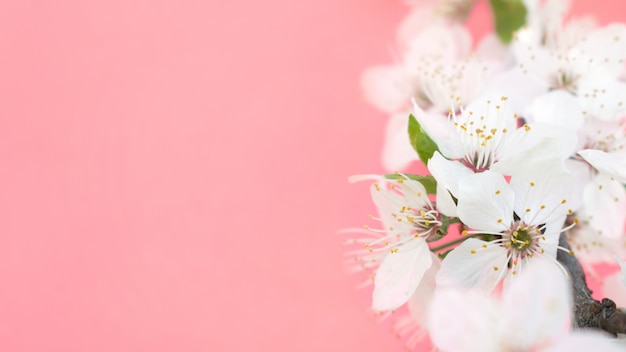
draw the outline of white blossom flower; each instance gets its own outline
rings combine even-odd
[[[565,278],[556,268],[541,261],[534,261],[528,268],[500,297],[487,296],[480,290],[460,290],[452,288],[436,288],[430,312],[430,322],[428,326],[431,338],[436,347],[441,350],[458,352],[469,351],[587,351],[591,350],[612,351],[620,351],[621,347],[600,333],[575,331],[568,334],[569,316],[571,309],[571,294],[568,283]]]
[[[572,205],[574,198],[573,194],[574,178],[558,160],[548,161],[542,163],[536,162],[523,165],[532,170],[511,177],[509,185],[502,175],[492,171],[487,171],[464,178],[459,184],[458,217],[473,230],[464,230],[464,235],[487,234],[497,236],[496,240],[489,242],[473,238],[468,239],[449,253],[443,261],[437,279],[439,285],[459,285],[465,287],[478,287],[487,291],[493,290],[503,277],[509,278],[521,272],[532,259],[540,258],[562,267],[556,260],[556,249],[568,250],[558,246],[559,234],[573,225],[563,228],[566,216],[573,213]]]
[[[422,28],[409,39],[403,39],[401,56],[398,62],[392,65],[381,65],[370,68],[362,75],[362,87],[367,100],[382,111],[392,114],[387,130],[383,155],[383,166],[390,171],[400,170],[416,159],[407,138],[394,138],[406,134],[410,102],[412,98],[434,115],[441,116],[454,104],[464,104],[475,98],[494,74],[501,71],[510,56],[509,51],[492,35],[484,38],[472,54],[471,50],[471,37],[469,31],[461,25],[438,22]]]
[[[550,44],[545,43],[548,37],[539,29],[535,35],[524,35],[529,29],[521,30],[512,44],[517,62],[517,67],[496,76],[487,84],[487,89],[497,90],[512,98],[512,105],[515,112],[526,117],[527,113],[524,109],[532,104],[535,99],[559,89],[569,93],[576,99],[563,100],[558,106],[562,108],[570,106],[572,100],[578,100],[577,106],[593,114],[595,109],[605,107],[608,112],[618,105],[624,95],[625,89],[624,83],[619,80],[624,71],[624,60],[626,56],[626,24],[612,24],[583,33],[561,33],[567,40],[549,40]],[[577,24],[567,28],[580,28]],[[537,37],[542,39],[537,43]]]
[[[512,175],[529,157],[536,158],[538,154],[546,158],[560,154],[561,148],[547,139],[548,133],[546,127],[535,128],[528,124],[519,125],[519,117],[508,109],[507,97],[490,95],[474,102],[466,108],[461,108],[460,114],[451,111],[449,121],[443,121],[429,117],[416,104],[414,108],[416,117],[424,129],[434,141],[439,149],[428,162],[428,169],[441,185],[458,198],[458,182],[469,175],[487,170],[495,170],[506,175]]]
[[[459,64],[467,58],[471,47],[471,37],[467,29],[459,25],[452,25],[436,24],[427,27],[406,43],[398,62],[393,64],[376,66],[366,70],[362,77],[362,87],[367,100],[382,111],[390,113],[397,112],[410,105],[411,98],[430,104],[424,92],[420,79],[424,77],[423,72],[427,71],[433,61],[439,60],[440,65],[447,66]]]
[[[373,300],[372,309],[380,311],[396,309],[408,301],[415,293],[424,275],[437,259],[431,252],[426,241],[430,237],[435,235],[442,225],[442,215],[439,209],[430,201],[423,185],[417,181],[402,176],[395,180],[387,180],[381,177],[373,176],[377,181],[371,188],[372,198],[381,217],[370,216],[370,218],[380,221],[382,228],[373,228],[366,224],[365,229],[372,237],[353,240],[353,242],[362,244],[365,248],[349,253],[361,268],[366,270],[371,269],[375,270]],[[372,178],[372,176],[359,176],[350,178],[352,182]]]

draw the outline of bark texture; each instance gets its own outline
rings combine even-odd
[[[568,271],[572,281],[574,301],[574,326],[580,328],[584,328],[601,329],[615,336],[617,333],[626,334],[626,313],[618,309],[613,301],[607,298],[597,301],[591,297],[592,291],[588,288],[584,272],[582,266],[575,256],[562,251],[558,251],[557,259]],[[559,242],[560,246],[570,249],[565,234],[561,234]]]

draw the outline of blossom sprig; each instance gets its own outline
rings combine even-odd
[[[405,175],[399,175],[393,179],[375,176],[358,176],[350,178],[352,182],[373,178],[376,182],[371,185],[371,196],[378,210],[379,216],[370,215],[369,218],[379,223],[378,227],[365,225],[363,231],[369,236],[354,239],[348,242],[364,246],[348,253],[363,270],[375,269],[375,275],[371,278],[374,284],[373,303],[372,308],[376,310],[394,310],[407,302],[419,286],[423,276],[437,258],[431,254],[428,243],[442,238],[447,232],[447,228],[451,221],[444,213],[448,212],[429,200],[428,191],[421,183]]]
[[[490,0],[497,28],[472,49],[472,39],[462,22],[475,1],[453,0],[432,0],[426,8],[414,7],[412,16],[401,27],[398,62],[369,69],[363,79],[365,95],[371,103],[391,116],[383,149],[383,166],[388,170],[402,170],[393,174],[356,176],[350,181],[371,181],[370,193],[378,212],[363,229],[352,230],[361,236],[349,241],[348,261],[353,270],[368,272],[368,281],[374,285],[372,309],[379,311],[394,311],[407,304],[411,313],[401,325],[402,333],[411,336],[412,345],[427,333],[441,350],[474,350],[480,346],[485,350],[563,348],[566,344],[556,343],[557,335],[535,339],[538,334],[498,334],[481,345],[468,336],[454,340],[441,331],[449,310],[432,308],[448,301],[456,304],[475,295],[496,302],[500,286],[505,306],[520,301],[515,309],[494,308],[486,303],[475,303],[486,309],[463,321],[486,327],[497,311],[506,322],[536,319],[526,314],[541,316],[541,312],[522,306],[537,303],[518,299],[521,293],[546,288],[553,280],[556,290],[550,293],[561,311],[571,310],[568,293],[560,288],[569,276],[579,298],[589,294],[580,278],[578,259],[587,267],[598,261],[613,262],[615,257],[626,259],[626,24],[620,23],[598,26],[589,18],[567,19],[568,0]],[[414,162],[422,162],[431,175],[415,175],[408,171]],[[562,316],[549,322],[546,331],[555,331],[555,324],[563,322]],[[577,339],[586,343],[594,339],[571,336],[568,347]],[[575,256],[573,248],[581,253],[577,260],[564,260]],[[593,310],[614,309],[604,303]],[[589,297],[579,308],[594,300]],[[422,328],[411,333],[414,324]],[[550,269],[534,269],[542,264]]]

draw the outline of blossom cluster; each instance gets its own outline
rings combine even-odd
[[[372,309],[381,312],[394,311],[407,304],[411,314],[400,325],[400,330],[409,333],[412,346],[428,336],[436,348],[447,351],[476,350],[486,351],[542,349],[574,350],[566,346],[606,346],[604,350],[618,349],[616,344],[597,334],[568,333],[571,305],[567,271],[557,259],[557,253],[575,254],[587,269],[597,262],[615,263],[615,258],[626,258],[626,61],[626,24],[616,23],[600,26],[591,17],[567,18],[569,2],[562,0],[516,0],[523,12],[523,25],[511,33],[510,43],[499,33],[490,33],[475,45],[464,21],[476,0],[415,1],[410,14],[400,27],[398,38],[398,59],[394,64],[374,67],[364,73],[362,83],[367,101],[389,115],[382,161],[389,174],[352,176],[351,181],[371,181],[371,196],[379,213],[349,241],[348,267],[367,274],[366,282],[374,283]],[[409,172],[421,160],[430,175],[416,175]]]

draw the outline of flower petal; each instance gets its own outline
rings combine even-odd
[[[626,159],[623,155],[616,153],[608,153],[600,150],[590,149],[578,151],[579,155],[599,171],[614,177],[624,183],[626,183]]]
[[[446,159],[438,152],[435,152],[433,156],[428,163],[428,169],[432,175],[437,181],[443,187],[451,192],[453,196],[458,197],[459,192],[458,183],[461,179],[473,174],[471,170],[457,162]]]
[[[580,41],[570,52],[570,56],[577,58],[576,62],[579,66],[587,75],[598,74],[608,74],[614,77],[620,76],[624,69],[623,60],[626,55],[626,25],[619,23],[614,23],[595,30],[588,34],[585,39]],[[595,59],[592,63],[589,59]]]
[[[597,174],[593,181],[586,185],[583,190],[583,206],[588,219],[589,226],[596,230],[600,235],[607,238],[618,239],[622,237],[624,233],[624,226],[626,222],[626,190],[621,183],[603,174]]]
[[[458,206],[458,216],[465,224],[474,229],[482,231],[496,232],[500,232],[508,229],[513,220],[513,206],[515,197],[513,192],[502,175],[489,170],[478,174],[473,174],[466,177],[459,182]]]
[[[579,192],[575,192],[575,177],[564,167],[564,162],[557,157],[553,159],[535,160],[527,162],[510,180],[510,184],[516,195],[514,208],[516,213],[526,224],[537,225],[549,223],[574,211],[580,206]]]
[[[575,130],[581,126],[583,121],[583,116],[581,107],[576,97],[569,93],[562,90],[553,90],[536,98],[532,105],[527,110],[525,116],[527,116],[535,121],[562,126]]]
[[[486,92],[500,92],[510,99],[509,105],[512,111],[517,114],[522,115],[527,107],[532,104],[533,100],[539,95],[548,91],[548,86],[543,82],[532,75],[527,74],[521,68],[515,68],[496,75],[488,81],[484,90]]]
[[[507,251],[503,247],[479,240],[473,238],[469,238],[458,247],[451,251],[442,262],[442,266],[436,278],[437,285],[446,286],[458,286],[471,288],[473,287],[481,289],[488,292],[493,290],[507,269]]]
[[[381,182],[376,183],[371,186],[370,191],[372,199],[377,208],[385,229],[394,228],[397,233],[406,234],[410,233],[413,229],[413,225],[407,221],[398,222],[396,218],[392,215],[398,213],[402,208],[404,206],[408,206],[409,201],[404,195],[399,193],[392,189],[389,189],[390,182],[387,180],[381,180]],[[396,186],[393,182],[390,184]],[[421,206],[415,206],[419,209]]]
[[[409,311],[414,320],[421,326],[427,326],[428,322],[428,313],[436,285],[435,278],[441,266],[440,260],[433,254],[431,254],[432,258],[432,266],[427,270],[415,292],[408,302]]]
[[[393,310],[399,307],[408,301],[415,292],[421,281],[426,271],[431,267],[433,259],[430,251],[427,245],[424,241],[420,241],[416,246],[408,248],[400,247],[398,252],[387,255],[377,271],[374,284],[375,288],[373,294],[373,309],[381,311],[388,310]]]
[[[566,333],[569,326],[569,315],[571,303],[569,286],[564,274],[552,262],[534,258],[525,266],[523,271],[505,292],[503,296],[503,320],[500,324],[505,331],[511,331],[507,335],[507,339],[512,345],[522,349],[529,349],[533,346],[545,344]]]
[[[404,106],[408,106],[410,99],[413,94],[413,86],[408,73],[403,66],[395,65],[388,65],[384,66],[377,66],[370,68],[364,72],[361,79],[361,83],[366,100],[382,111],[391,113],[396,111]]]
[[[437,183],[436,206],[438,211],[443,214],[450,217],[457,217],[457,206],[454,201],[450,192],[446,189],[439,183]]]
[[[498,337],[493,335],[494,322],[500,317],[499,302],[477,290],[463,291],[450,288],[436,288],[430,310],[429,329],[430,337],[436,347],[443,351],[476,351],[493,352],[498,351]]]

